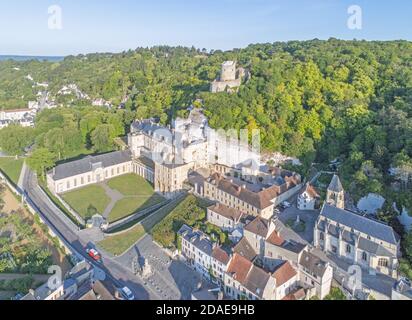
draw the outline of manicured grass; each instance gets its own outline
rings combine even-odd
[[[106,251],[116,256],[122,255],[127,250],[136,243],[148,232],[157,224],[160,222],[174,210],[183,199],[177,199],[168,204],[152,214],[134,227],[128,231],[124,233],[110,237],[109,237],[97,244]]]
[[[115,222],[142,210],[162,202],[166,199],[156,194],[151,184],[141,177],[134,174],[127,174],[122,176],[114,178],[108,181],[107,184],[110,188],[119,192],[126,197],[118,201],[110,214],[108,219],[110,223]]]
[[[110,199],[107,195],[105,191],[101,186],[96,185],[92,185],[62,195],[62,198],[81,216],[86,219],[90,218],[88,213],[88,209],[90,205],[96,208],[99,214],[102,214],[110,202]]]
[[[127,174],[122,176],[114,178],[108,181],[107,184],[111,189],[118,191],[125,196],[145,196],[150,197],[155,193],[151,184],[141,177],[134,174]]]
[[[0,169],[13,183],[17,185],[20,175],[24,161],[24,159],[20,159],[16,160],[15,158],[0,158]]]
[[[109,223],[115,222],[133,214],[139,211],[143,210],[160,203],[166,200],[157,194],[154,194],[150,197],[139,196],[133,197],[129,197],[119,200],[115,205],[115,206],[109,215]]]
[[[146,232],[143,227],[143,226],[139,224],[130,230],[122,234],[106,238],[106,239],[98,243],[99,246],[106,251],[116,256],[118,256],[122,254],[146,234]]]

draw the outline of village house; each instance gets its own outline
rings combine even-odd
[[[297,208],[300,210],[315,210],[318,203],[320,199],[320,196],[314,187],[308,183],[307,182],[305,189],[302,191],[298,197],[297,202]]]
[[[218,204],[211,206],[207,208],[207,221],[212,224],[218,227],[224,231],[233,232],[234,230],[242,227],[241,221],[243,216],[244,216],[242,212],[236,209],[234,209],[218,203]]]
[[[298,279],[298,274],[295,269],[291,266],[289,262],[286,262],[281,266],[272,274],[256,266],[251,262],[239,254],[235,253],[230,261],[225,278],[225,294],[229,297],[236,300],[281,300],[298,289],[299,282]]]
[[[315,296],[322,300],[329,294],[332,286],[333,276],[333,270],[332,266],[313,254],[307,251],[304,251],[301,256],[299,262],[299,273],[300,283],[303,288],[307,290],[307,292],[311,292],[311,294],[308,294],[308,298]]]
[[[220,247],[210,241],[209,237],[201,231],[196,230],[184,224],[179,231],[178,234],[181,240],[181,254],[186,260],[189,266],[190,266],[207,279],[214,280],[217,284],[222,284],[224,279],[224,274],[226,271],[230,258],[228,253]]]
[[[306,245],[289,240],[290,241],[285,241],[281,236],[277,228],[276,222],[273,220],[268,220],[258,217],[247,225],[244,227],[244,245],[247,243],[250,248],[254,250],[255,255],[259,258],[267,269],[272,270],[276,269],[281,264],[285,261],[289,261],[296,267],[303,252],[307,247]]]

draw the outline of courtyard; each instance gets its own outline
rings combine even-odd
[[[133,174],[127,174],[98,184],[89,186],[63,194],[62,197],[80,216],[87,220],[97,213],[107,219],[109,223],[115,222],[148,208],[166,201],[163,197],[155,193],[151,184],[141,177]]]
[[[116,259],[116,261],[132,271],[133,260],[138,258],[147,260],[153,272],[149,277],[142,279],[144,282],[144,286],[149,288],[156,292],[163,300],[190,300],[192,292],[198,287],[199,283],[207,284],[202,279],[197,272],[193,270],[182,261],[171,259],[169,255],[160,247],[154,243],[151,235],[146,235],[134,246],[124,254]]]

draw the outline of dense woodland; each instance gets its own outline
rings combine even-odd
[[[380,218],[393,223],[394,213],[390,206],[393,201],[412,210],[412,43],[405,41],[379,42],[330,40],[326,41],[315,40],[309,41],[251,45],[246,48],[226,52],[199,50],[194,48],[168,47],[141,48],[118,54],[95,54],[66,57],[63,62],[18,62],[8,61],[0,63],[0,108],[7,109],[26,106],[29,100],[34,100],[38,88],[25,78],[29,73],[36,82],[48,82],[51,95],[56,95],[63,85],[74,83],[92,98],[103,98],[117,106],[127,97],[125,110],[92,108],[89,101],[56,98],[67,107],[43,112],[38,116],[35,130],[12,127],[0,131],[0,148],[12,154],[24,153],[25,147],[36,143],[30,162],[41,172],[58,161],[89,153],[110,151],[114,148],[113,138],[125,135],[133,118],[157,117],[164,124],[176,116],[185,115],[188,106],[200,100],[213,128],[260,128],[264,151],[278,151],[301,159],[304,165],[300,170],[306,173],[313,162],[327,168],[330,161],[339,158],[343,165],[338,169],[345,187],[356,200],[370,192],[380,193],[390,200]],[[242,86],[237,94],[220,93],[212,94],[208,92],[210,82],[218,76],[221,62],[233,59],[251,72],[251,78]],[[398,177],[391,177],[388,173],[392,167],[398,168]],[[395,189],[392,184],[397,180],[399,184]]]

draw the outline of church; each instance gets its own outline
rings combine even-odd
[[[387,275],[393,278],[398,278],[397,270],[399,265],[400,249],[400,238],[394,231],[392,227],[384,223],[345,209],[345,192],[338,176],[335,174],[327,191],[327,199],[316,222],[314,230],[314,246],[329,254],[333,255],[342,259],[350,264],[355,264],[372,274],[379,273]]]

